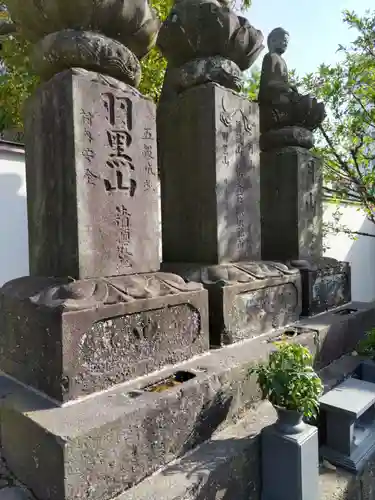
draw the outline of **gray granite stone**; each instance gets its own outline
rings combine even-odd
[[[222,262],[260,259],[260,205],[258,131],[257,105],[238,95],[215,84],[207,84],[188,90],[172,101],[158,107],[158,146],[161,181],[163,256],[165,262],[180,262],[218,264]]]
[[[106,279],[75,281],[25,277],[9,282],[0,291],[0,369],[21,381],[42,391],[58,401],[65,401],[106,389],[114,385],[188,359],[207,350],[209,346],[207,293],[200,284],[185,284],[181,278],[167,273],[155,273]]]
[[[158,246],[158,213],[155,105],[131,87],[96,74],[79,70],[71,70],[58,75],[38,89],[28,104],[25,127],[26,169],[28,192],[30,275],[82,278],[156,271],[159,267]]]
[[[290,147],[273,151],[261,153],[261,202],[262,224],[262,258],[268,260],[283,261],[297,259],[313,259],[321,256],[322,244],[322,162],[315,156],[303,148]]]

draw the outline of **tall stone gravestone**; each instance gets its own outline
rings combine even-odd
[[[264,57],[262,69],[259,95],[260,117],[261,174],[262,258],[281,261],[300,269],[302,280],[302,315],[309,316],[346,303],[351,300],[350,276],[350,267],[348,263],[322,257],[322,220],[323,216],[322,193],[322,161],[309,151],[314,145],[313,131],[321,124],[325,116],[324,106],[309,95],[300,95],[295,87],[289,83],[287,66],[282,56],[288,45],[289,35],[283,28],[277,28],[270,33],[268,40],[269,53]]]
[[[259,128],[258,106],[239,94],[242,72],[250,67],[262,49],[263,35],[249,24],[247,20],[236,15],[224,1],[210,0],[182,1],[175,5],[160,31],[158,39],[159,47],[169,62],[158,112],[158,146],[161,181],[163,260],[164,269],[178,273],[186,279],[203,283],[209,292],[211,345],[222,345],[251,337],[298,319],[300,302],[298,272],[283,265],[260,262],[260,242]]]
[[[31,58],[43,81],[27,105],[25,129],[31,276],[9,282],[0,290],[0,369],[60,402],[87,395],[187,359],[208,349],[208,315],[207,293],[201,284],[186,284],[179,276],[159,272],[156,119],[155,105],[135,89],[141,79],[139,60],[154,44],[159,22],[145,0],[137,0],[115,12],[108,2],[95,3],[94,12],[97,32],[91,32],[90,18],[78,9],[60,16],[54,11],[40,9],[30,2],[18,9],[18,3],[12,4],[11,15],[18,20],[31,40],[38,40]],[[81,31],[64,28],[68,25],[81,27]],[[55,33],[47,34],[52,25]]]

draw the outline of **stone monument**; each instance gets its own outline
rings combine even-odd
[[[261,167],[262,258],[286,262],[301,270],[302,286],[303,315],[308,316],[349,302],[351,298],[350,285],[350,268],[348,263],[322,257],[322,163],[310,150],[314,145],[314,130],[320,126],[325,117],[324,105],[309,95],[301,95],[295,86],[289,82],[287,65],[283,57],[289,43],[289,33],[282,28],[276,28],[268,36],[268,51],[263,61],[259,94]]]
[[[163,265],[164,269],[178,273],[186,279],[203,283],[209,292],[211,344],[217,346],[256,336],[297,319],[299,315],[300,293],[296,271],[284,265],[260,262],[260,210],[258,105],[237,93],[241,89],[242,73],[252,65],[263,48],[263,35],[244,18],[235,14],[226,1],[210,0],[179,0],[160,29],[157,44],[169,62],[158,112],[158,147],[161,178]]]
[[[30,0],[14,1],[8,3],[11,16],[35,45],[31,58],[42,83],[26,105],[25,136],[30,261],[30,276],[8,282],[0,291],[0,370],[59,404],[89,395],[95,398],[99,392],[124,382],[186,360],[209,349],[207,293],[201,284],[185,283],[181,277],[159,271],[156,112],[154,103],[136,90],[141,76],[140,60],[155,43],[160,22],[146,0],[114,3],[108,0],[83,2],[53,0],[40,5]],[[49,490],[52,481],[65,485],[69,483],[64,460],[58,464],[47,480],[42,479],[40,469],[30,472],[26,450],[19,450],[23,458],[11,456],[16,444],[3,445],[3,453],[17,474],[43,500],[55,498],[78,498],[72,485],[69,493]],[[106,473],[107,483],[120,480],[110,468]],[[99,499],[109,498],[107,490]]]

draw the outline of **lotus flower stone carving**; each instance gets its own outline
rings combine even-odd
[[[134,85],[138,85],[140,78],[140,69],[139,60],[147,54],[155,44],[160,24],[159,19],[147,0],[8,0],[8,6],[11,17],[19,26],[26,38],[35,44],[32,60],[35,69],[45,80],[54,74],[70,67],[79,67],[104,73]]]

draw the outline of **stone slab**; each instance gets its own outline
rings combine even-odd
[[[320,408],[326,411],[344,413],[354,421],[375,403],[375,384],[354,378],[350,378],[341,384],[321,397],[320,400]]]
[[[71,277],[77,279],[157,271],[159,267],[159,220],[157,182],[156,115],[155,104],[131,87],[119,82],[117,87],[96,73],[73,69],[58,74],[38,88],[28,103],[25,122],[26,171],[28,195],[30,274],[36,276]]]
[[[262,252],[262,259],[282,262],[290,260],[320,258],[322,250],[322,218],[323,214],[322,201],[322,168],[321,161],[306,149],[297,147],[290,147],[268,152],[262,152],[260,156],[261,169],[260,174],[262,226],[261,230]]]
[[[139,379],[121,384],[109,390],[87,398],[61,406],[52,400],[4,375],[0,378],[1,424],[2,453],[12,471],[36,494],[39,500],[109,500],[138,483],[162,467],[210,439],[213,434],[234,423],[261,399],[255,376],[248,377],[248,369],[259,361],[267,358],[277,336],[273,334],[212,351],[197,358]],[[346,357],[322,371],[326,390],[341,382],[344,376],[355,370],[360,361],[359,357]],[[165,380],[176,372],[195,375],[183,384],[159,393],[148,391],[151,385]],[[315,332],[310,330],[290,340],[311,347],[315,357],[320,343],[315,341]]]
[[[316,354],[315,364],[318,368],[326,366],[336,359],[347,353],[354,352],[358,343],[364,336],[365,332],[371,329],[375,323],[375,302],[350,302],[350,303],[330,311],[307,318],[303,318],[292,326],[299,328],[308,328],[316,331],[316,336],[314,340],[314,345],[309,346]]]
[[[186,284],[180,277],[165,273],[153,273],[106,279],[98,279],[77,281],[27,277],[18,279],[5,284],[0,290],[0,369],[8,374],[59,401],[67,401],[109,388],[114,385],[158,370],[167,365],[173,365],[205,352],[209,347],[208,314],[208,296],[201,284]]]
[[[211,264],[260,259],[260,211],[258,106],[236,93],[212,83],[195,87],[184,92],[170,102],[158,107],[158,146],[161,183],[163,257],[165,262],[187,262]]]
[[[266,333],[292,323],[299,319],[301,310],[301,286],[299,272],[283,264],[268,262],[243,262],[208,267],[191,264],[177,264],[163,263],[162,268],[182,276],[184,280],[202,283],[209,293],[210,317],[210,346],[221,346],[260,336]]]

